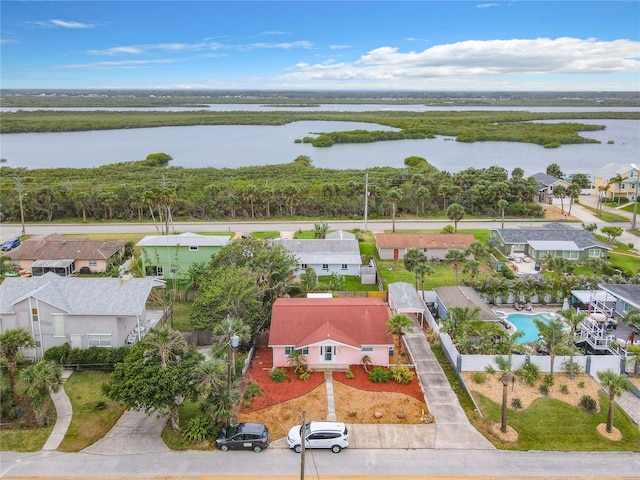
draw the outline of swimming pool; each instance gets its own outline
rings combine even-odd
[[[524,331],[524,336],[516,341],[518,344],[524,344],[537,341],[539,337],[539,333],[537,328],[533,321],[533,318],[538,318],[547,324],[551,316],[556,314],[542,313],[531,314],[517,313],[512,313],[507,315],[507,320],[516,327],[517,331]]]

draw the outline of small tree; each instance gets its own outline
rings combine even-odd
[[[314,239],[325,239],[327,233],[329,229],[329,225],[325,222],[321,222],[323,223],[318,223],[314,224]]]
[[[563,317],[570,328],[570,332],[568,336],[568,344],[570,355],[569,375],[572,380],[575,378],[574,369],[574,364],[573,359],[575,347],[574,340],[575,342],[575,334],[578,327],[585,318],[587,318],[587,314],[583,313],[577,313],[574,309],[570,308],[568,309],[560,310],[556,312]]]
[[[464,218],[465,213],[465,209],[459,203],[454,203],[449,206],[446,211],[447,216],[450,220],[454,222],[454,229],[457,231],[458,222]]]
[[[52,361],[42,361],[23,369],[20,375],[20,380],[22,387],[22,392],[27,398],[33,407],[38,425],[43,427],[46,423],[49,403],[47,399],[50,390],[54,392],[58,392],[62,386],[62,366]]]
[[[614,245],[616,238],[623,234],[623,230],[621,227],[613,226],[609,226],[601,227],[601,232],[607,236],[608,245]]]
[[[495,357],[495,361],[500,370],[500,374],[499,379],[503,386],[502,396],[501,417],[501,426],[500,431],[506,434],[507,430],[508,386],[514,381],[514,373],[511,371],[512,363],[510,359],[502,356]]]
[[[566,342],[565,338],[564,327],[562,320],[555,318],[546,323],[542,320],[538,318],[533,318],[533,321],[539,331],[540,337],[539,341],[549,354],[550,358],[550,374],[553,375],[554,365],[554,361],[559,349],[563,348]]]
[[[394,335],[398,340],[398,366],[400,363],[400,353],[402,349],[402,338],[406,332],[413,332],[412,324],[412,320],[405,315],[399,314],[390,318],[387,322],[387,327],[386,329],[387,333]]]
[[[505,212],[506,208],[508,205],[508,201],[502,199],[498,201],[498,208],[500,209],[501,215],[501,228],[504,229]]]
[[[2,360],[6,362],[9,375],[11,394],[15,398],[15,389],[17,365],[23,359],[21,349],[35,346],[35,342],[30,332],[23,328],[17,328],[13,329],[8,329],[0,334],[0,355]]]
[[[458,276],[461,265],[466,261],[466,254],[464,251],[456,249],[450,249],[445,256],[445,260],[446,260],[452,264],[455,274],[455,282],[458,286]]]
[[[307,362],[307,358],[300,349],[293,349],[287,358],[287,362],[291,368],[294,373],[302,372],[306,370]]]
[[[629,392],[633,390],[633,385],[629,379],[620,375],[616,374],[610,370],[605,371],[600,371],[596,373],[603,387],[609,393],[609,406],[607,418],[606,430],[608,433],[612,433],[615,402],[615,397],[620,395],[625,391]]]
[[[392,205],[392,232],[396,233],[395,232],[395,222],[398,204],[402,196],[401,192],[398,188],[394,187],[388,191],[388,197]]]
[[[317,277],[315,270],[311,267],[307,267],[304,273],[300,274],[300,286],[304,292],[311,292],[317,289],[318,284]]]

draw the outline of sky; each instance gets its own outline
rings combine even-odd
[[[0,7],[0,86],[4,89],[185,89],[497,91],[640,91],[640,0],[626,1],[407,1],[149,1],[26,1],[2,0]]]

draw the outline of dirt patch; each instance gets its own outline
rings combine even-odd
[[[569,220],[573,221],[580,220],[575,217],[567,214],[568,207],[568,203],[566,204],[564,214],[561,209],[562,208],[552,205],[543,205],[544,215],[545,220]]]
[[[614,441],[620,441],[624,438],[621,433],[617,428],[613,427],[610,433],[606,431],[606,423],[602,423],[597,426],[597,432],[601,435],[609,440]]]
[[[324,372],[311,372],[309,380],[301,380],[290,369],[286,369],[288,378],[282,383],[275,383],[270,379],[271,365],[271,355],[269,349],[259,349],[246,378],[258,382],[263,394],[244,401],[238,416],[238,421],[255,421],[265,424],[269,428],[273,439],[283,438],[291,427],[300,422],[304,410],[307,420],[327,419],[328,410],[327,396]],[[419,424],[429,413],[418,380],[415,376],[409,384],[403,385],[393,381],[386,384],[377,384],[370,381],[362,366],[356,365],[351,367],[354,374],[354,379],[347,379],[345,372],[333,372],[334,399],[337,419],[346,423]]]
[[[579,406],[581,398],[585,395],[592,397],[600,409],[599,398],[600,386],[587,374],[576,375],[572,381],[567,373],[554,374],[554,383],[549,389],[547,397],[563,401],[575,407]],[[498,380],[498,374],[486,374],[486,380],[480,384],[473,380],[473,372],[463,372],[462,376],[471,391],[481,394],[498,404],[502,403],[503,384]],[[540,391],[540,380],[533,387],[524,384],[517,378],[515,383],[508,387],[509,408],[512,408],[511,403],[514,398],[519,398],[523,409],[528,408],[535,400],[546,397]],[[566,384],[566,393],[562,386]]]

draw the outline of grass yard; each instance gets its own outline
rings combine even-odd
[[[601,392],[600,397],[601,410],[597,413],[589,413],[559,400],[548,398],[536,400],[529,408],[517,411],[509,409],[506,422],[519,433],[518,441],[514,443],[501,442],[488,431],[491,424],[501,422],[501,406],[481,395],[477,395],[477,400],[485,418],[474,422],[474,426],[492,441],[499,449],[525,451],[532,450],[561,451],[640,451],[640,431],[627,415],[616,405],[614,416],[614,426],[623,434],[623,440],[618,442],[608,440],[597,432],[596,427],[602,423],[606,423],[609,402],[607,393]]]
[[[119,404],[110,400],[102,394],[101,385],[108,381],[109,374],[105,372],[93,371],[82,371],[73,373],[65,383],[65,390],[71,401],[73,414],[70,426],[59,448],[60,451],[69,452],[77,452],[101,439],[112,427],[124,412],[124,408]]]
[[[189,301],[173,301],[173,328],[177,330],[183,330],[181,331],[189,330],[193,329],[190,319],[190,314],[193,302]]]

